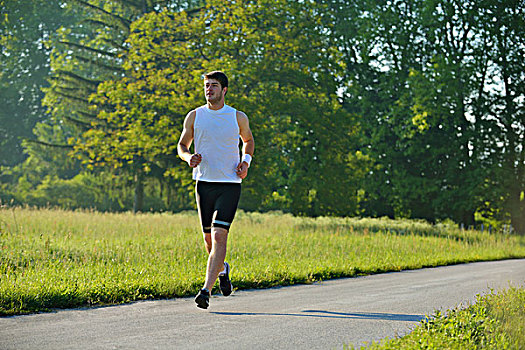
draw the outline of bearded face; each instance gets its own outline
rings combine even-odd
[[[221,84],[216,80],[214,79],[205,79],[204,82],[204,89],[205,95],[207,102],[212,104],[216,104],[223,100],[226,92],[227,88],[222,88]]]

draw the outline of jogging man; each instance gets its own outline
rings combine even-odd
[[[231,295],[232,285],[229,278],[230,266],[225,261],[228,233],[236,212],[241,190],[241,182],[247,175],[254,150],[254,141],[247,116],[243,113],[225,104],[225,98],[228,88],[228,78],[223,72],[215,71],[204,75],[204,90],[207,104],[189,112],[185,119],[182,133],[177,148],[179,156],[193,168],[193,178],[196,182],[196,200],[206,249],[209,255],[207,265],[205,284],[195,299],[197,306],[204,309],[208,308],[210,293],[218,277],[221,293],[226,296]],[[242,158],[239,153],[239,135],[243,143]],[[194,140],[194,154],[189,150]]]

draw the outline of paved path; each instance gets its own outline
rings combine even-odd
[[[52,313],[0,318],[0,349],[232,349],[340,349],[346,344],[360,345],[364,342],[406,334],[426,315],[437,309],[446,309],[474,300],[476,294],[488,292],[489,288],[501,289],[513,285],[525,285],[525,259],[493,262],[486,262],[383,274],[356,278],[332,280],[317,284],[260,290],[239,291],[228,297],[212,297],[209,310],[197,309],[192,298],[139,302],[126,305],[72,310],[62,310]]]

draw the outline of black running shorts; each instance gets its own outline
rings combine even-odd
[[[197,205],[203,233],[211,233],[211,227],[220,227],[229,230],[230,226],[233,221],[240,197],[241,191],[241,183],[226,183],[197,181],[196,188],[196,197]]]

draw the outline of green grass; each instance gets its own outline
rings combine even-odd
[[[129,302],[134,300],[177,297],[195,294],[204,281],[207,256],[199,229],[198,216],[193,212],[174,214],[119,214],[41,209],[3,208],[0,212],[0,315],[9,315],[88,305]],[[462,231],[445,226],[432,226],[423,222],[380,219],[320,218],[299,218],[276,213],[264,214],[239,212],[230,233],[227,259],[233,267],[232,278],[235,287],[239,289],[312,282],[316,280],[484,260],[525,257],[525,238],[509,235]]]
[[[419,327],[409,334],[401,338],[385,340],[379,343],[373,343],[365,348],[369,350],[399,350],[422,349],[492,349],[496,350],[511,349],[525,349],[525,289],[512,287],[497,294],[493,293],[483,296],[478,296],[476,303],[465,309],[457,308],[444,313],[438,312],[430,318],[422,321]]]

